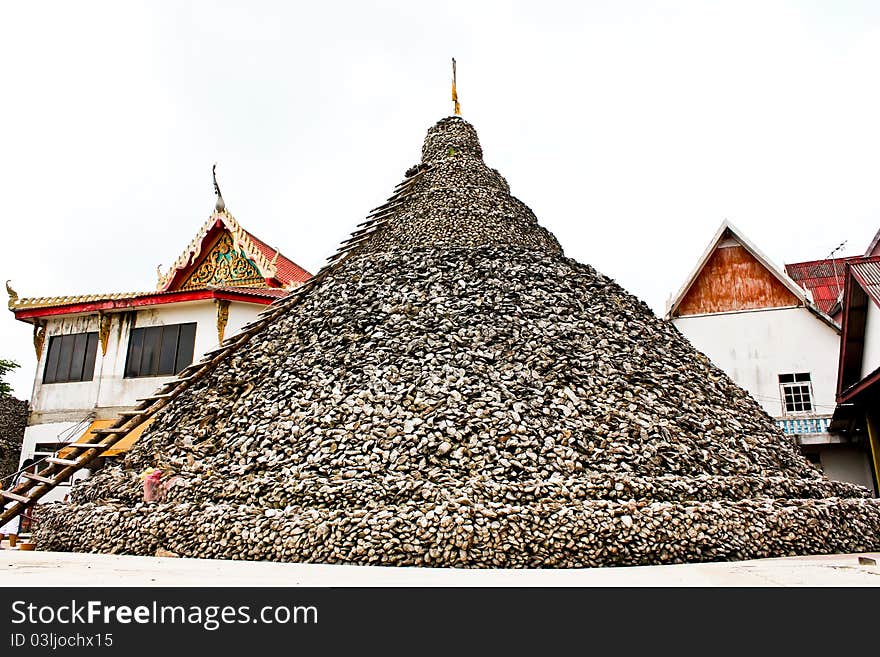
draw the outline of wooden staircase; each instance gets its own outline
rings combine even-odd
[[[209,374],[214,368],[293,306],[302,301],[309,292],[373,236],[374,232],[387,222],[395,210],[411,195],[413,186],[428,168],[424,166],[397,186],[392,196],[382,205],[372,210],[358,228],[316,275],[284,297],[275,302],[261,312],[257,320],[243,327],[241,332],[224,340],[217,349],[207,352],[201,361],[191,365],[180,372],[177,378],[164,384],[150,397],[139,399],[136,408],[121,412],[111,426],[92,430],[88,441],[65,444],[64,450],[77,450],[73,458],[48,457],[39,462],[47,464],[35,473],[21,472],[24,481],[11,490],[0,490],[0,499],[4,506],[0,518],[0,525],[19,515],[59,484],[68,481],[75,472],[90,465],[106,450],[125,438],[130,432],[154,415],[195,382]]]

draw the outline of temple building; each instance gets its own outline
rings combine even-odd
[[[727,221],[721,224],[688,279],[668,304],[666,317],[701,351],[753,396],[784,433],[794,438],[804,455],[833,479],[859,484],[876,492],[876,477],[866,436],[840,433],[830,428],[837,401],[841,306],[847,264],[866,258],[862,256],[790,264],[780,269],[738,229]],[[877,247],[875,238],[867,253]]]
[[[227,209],[215,181],[217,197],[215,210],[167,272],[160,272],[156,289],[144,292],[95,294],[56,297],[22,298],[10,287],[8,307],[19,321],[31,324],[38,364],[20,459],[69,455],[74,449],[64,446],[91,438],[93,430],[108,426],[117,415],[126,412],[161,385],[252,320],[269,304],[283,297],[311,277],[306,270],[243,228]],[[103,457],[118,456],[129,449],[149,423],[145,422],[124,441],[105,451]],[[61,499],[69,490],[69,482],[53,489],[42,501]],[[89,471],[78,471],[73,479],[85,477]]]

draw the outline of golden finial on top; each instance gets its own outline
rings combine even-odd
[[[216,172],[217,163],[215,162],[212,168],[213,183],[215,192],[217,197],[217,200],[215,204],[215,212],[225,212],[225,203],[222,197],[219,186],[217,181]]]
[[[456,83],[456,62],[455,58],[452,58],[452,70],[453,74],[452,81],[452,100],[454,103],[454,114],[459,117],[461,113],[457,92]]]

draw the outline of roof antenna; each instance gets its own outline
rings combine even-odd
[[[215,162],[212,168],[213,183],[216,196],[217,196],[217,200],[215,204],[215,212],[225,212],[225,203],[222,197],[219,186],[217,181],[216,172],[217,163]]]
[[[457,117],[461,115],[460,106],[457,93],[456,84],[456,62],[455,58],[452,58],[452,70],[453,74],[452,79],[452,100],[454,103],[454,113]]]
[[[830,252],[826,259],[827,260],[831,259],[834,273],[835,284],[837,291],[837,299],[838,301],[842,299],[842,294],[843,290],[841,289],[838,275],[837,260],[834,256],[839,251],[847,244],[847,240],[844,240]]]

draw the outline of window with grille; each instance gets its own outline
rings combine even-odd
[[[132,329],[129,342],[125,372],[125,378],[171,375],[176,374],[192,363],[196,327],[196,323],[170,325]]]
[[[802,414],[814,412],[811,382],[809,373],[779,374],[779,382],[784,414]]]
[[[55,383],[89,381],[93,380],[98,340],[97,332],[84,333],[54,336],[50,337],[45,369],[42,383]]]

